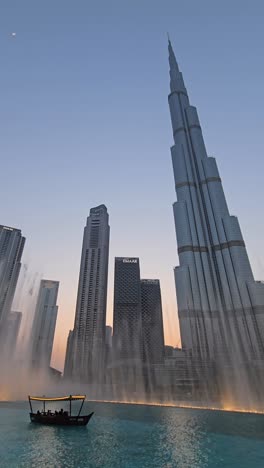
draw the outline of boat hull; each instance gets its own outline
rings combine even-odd
[[[71,426],[86,426],[94,413],[93,412],[88,415],[78,416],[68,416],[66,417],[62,415],[46,415],[34,413],[30,413],[30,419],[32,423],[48,425]]]

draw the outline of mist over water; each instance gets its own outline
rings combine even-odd
[[[23,264],[21,270],[13,305],[13,310],[17,310],[22,312],[22,320],[19,332],[17,345],[15,353],[18,360],[26,362],[28,361],[30,352],[30,341],[33,321],[39,288],[41,277],[41,273],[35,272],[31,272],[27,264]]]
[[[28,395],[43,395],[50,396],[74,394],[86,394],[89,401],[93,400],[175,406],[192,406],[210,408],[232,409],[263,412],[263,398],[262,393],[263,383],[262,361],[244,364],[238,352],[234,352],[230,358],[229,366],[223,361],[218,362],[216,368],[216,377],[208,362],[203,364],[195,359],[185,359],[184,370],[176,363],[169,378],[168,371],[164,373],[164,363],[159,365],[149,365],[130,362],[116,363],[113,358],[105,368],[104,377],[100,382],[82,383],[72,380],[52,376],[48,370],[38,369],[32,369],[31,363],[32,355],[31,331],[41,276],[39,272],[31,272],[27,264],[23,264],[21,270],[20,277],[12,309],[21,311],[23,315],[16,348],[10,356],[1,355],[0,360],[1,377],[0,386],[0,400],[25,400]],[[174,383],[181,379],[185,382],[182,388]],[[192,385],[186,386],[187,379],[192,379]]]
[[[31,353],[31,336],[33,319],[35,310],[41,274],[36,272],[31,272],[27,264],[22,264],[20,274],[12,307],[12,311],[18,311],[22,312],[22,318],[20,326],[18,338],[16,344],[15,349],[8,349],[8,356],[3,352],[0,357],[1,380],[0,383],[0,400],[25,399],[29,392],[30,388],[35,389],[40,391],[42,385],[47,381],[47,376],[43,375],[34,376],[31,369],[30,362],[32,358]],[[3,336],[3,349],[7,348],[7,344]]]

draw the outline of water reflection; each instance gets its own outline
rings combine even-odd
[[[0,405],[0,467],[18,467],[101,468],[209,468],[221,467],[258,468],[264,465],[264,416],[162,407],[149,407],[130,405],[88,403],[83,412],[94,410],[95,415],[87,427],[52,427],[30,424],[28,420],[28,406],[20,404],[9,405]]]
[[[202,441],[203,435],[201,430],[200,419],[198,414],[195,415],[183,410],[178,410],[176,415],[173,411],[162,410],[161,419],[163,427],[159,437],[158,453],[160,454],[160,460],[166,460],[166,466],[171,467],[177,466],[178,468],[206,466],[208,458],[207,451],[202,450]]]

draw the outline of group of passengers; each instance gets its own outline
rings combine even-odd
[[[59,416],[68,417],[68,411],[66,411],[61,408],[62,409],[58,412],[56,409],[54,413],[51,412],[51,410],[47,410],[47,411],[42,410],[41,413],[38,409],[37,414],[38,416],[42,415],[47,416]]]

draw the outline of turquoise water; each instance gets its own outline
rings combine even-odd
[[[147,467],[168,468],[226,468],[264,468],[264,416],[259,415],[239,414],[176,408],[98,403],[87,404],[84,413],[95,410],[95,414],[86,428],[71,428],[40,426],[29,423],[28,408],[27,403],[0,403],[0,467],[41,467],[72,468],[96,467],[105,468],[143,468]]]

